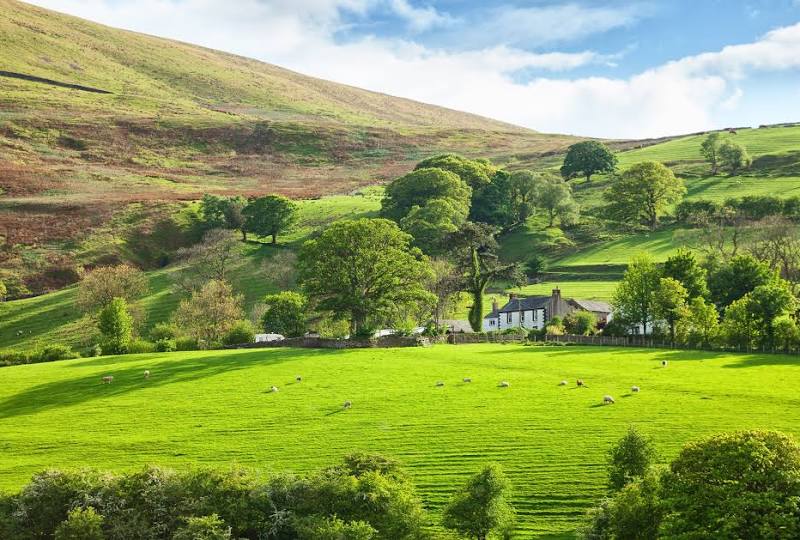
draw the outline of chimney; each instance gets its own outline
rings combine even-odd
[[[495,312],[499,311],[499,307],[497,299],[494,296],[492,299],[492,311]]]
[[[559,288],[554,288],[552,291],[552,296],[554,301],[557,302],[561,299],[561,293]]]
[[[560,303],[561,297],[561,293],[559,288],[553,288],[551,298],[549,302],[550,311],[546,314],[546,318],[559,317],[561,316]]]
[[[515,293],[509,293],[509,301],[515,300],[517,298],[517,294]]]

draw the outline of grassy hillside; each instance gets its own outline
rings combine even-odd
[[[427,505],[436,515],[454,488],[485,461],[501,462],[511,477],[522,537],[569,537],[586,510],[604,495],[606,449],[633,423],[654,439],[662,462],[670,460],[685,441],[720,431],[753,428],[779,429],[799,436],[795,415],[800,369],[793,358],[605,348],[542,348],[480,345],[419,349],[342,351],[270,350],[182,353],[89,359],[2,369],[4,383],[0,389],[0,424],[6,457],[0,465],[0,487],[19,488],[33,472],[49,467],[90,466],[115,470],[132,470],[147,464],[229,466],[233,463],[275,471],[309,471],[328,464],[347,452],[359,450],[389,454],[406,464]],[[601,406],[603,394],[614,395],[617,405]],[[572,381],[580,376],[589,388],[577,389]],[[99,384],[103,375],[114,375],[113,385]],[[354,408],[343,412],[341,404],[350,399]],[[628,392],[634,383],[643,389],[639,395]],[[510,381],[510,388],[497,388],[500,380]],[[146,368],[153,373],[148,381],[141,376]],[[279,393],[265,392],[273,384],[279,387]],[[473,378],[471,385],[460,382],[465,375]],[[668,368],[660,368],[662,358],[671,361]],[[572,382],[566,387],[557,386],[563,378]],[[437,380],[446,381],[443,388],[434,387]]]

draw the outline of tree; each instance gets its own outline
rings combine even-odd
[[[537,254],[533,254],[527,261],[525,265],[525,272],[528,277],[533,278],[537,278],[545,272],[548,266],[547,260],[544,256]]]
[[[444,510],[443,524],[446,528],[456,531],[466,537],[478,540],[485,540],[494,532],[506,535],[510,534],[515,520],[515,511],[507,500],[510,488],[509,481],[498,464],[488,464],[467,482],[465,486],[456,493]]]
[[[677,178],[669,168],[660,163],[653,161],[646,161],[635,164],[613,181],[605,196],[609,204],[609,210],[612,215],[621,220],[633,223],[644,223],[654,230],[657,226],[659,218],[669,206],[680,201],[686,190],[681,180]]]
[[[247,232],[244,228],[244,216],[243,211],[247,204],[247,200],[240,196],[230,197],[222,197],[205,193],[200,204],[200,211],[203,222],[203,228],[207,230],[216,229],[223,229],[240,230],[245,241]]]
[[[608,461],[609,487],[614,491],[619,491],[626,485],[636,479],[643,477],[654,463],[656,455],[652,442],[641,434],[634,426],[629,426],[626,434],[609,450]]]
[[[235,321],[227,332],[223,337],[222,342],[224,345],[231,346],[252,343],[255,341],[255,335],[256,333],[254,324],[250,321],[245,319],[241,320]]]
[[[519,170],[511,173],[510,184],[510,198],[513,210],[516,215],[516,219],[517,223],[525,223],[535,210],[539,190],[543,182],[542,178],[529,170]]]
[[[555,178],[545,183],[540,187],[538,194],[537,205],[541,208],[545,210],[548,216],[548,226],[553,227],[555,219],[557,216],[564,225],[570,224],[575,221],[579,212],[579,207],[572,197],[570,186],[560,179]]]
[[[432,201],[446,201],[453,212],[452,219],[455,223],[463,222],[469,213],[471,193],[470,187],[456,174],[450,171],[438,168],[419,168],[414,171],[393,181],[386,188],[382,202],[381,216],[399,223],[404,218],[409,215],[414,207],[423,208]]]
[[[60,524],[55,532],[54,540],[104,540],[104,536],[102,528],[103,520],[103,516],[99,515],[92,506],[85,508],[75,508],[69,512],[67,519]]]
[[[722,165],[730,171],[731,176],[734,176],[740,169],[749,167],[752,162],[752,160],[744,147],[737,143],[727,140],[719,148],[719,158]]]
[[[412,237],[400,230],[394,222],[387,219],[362,219],[335,222],[317,238],[306,242],[300,251],[299,262],[300,281],[308,296],[314,300],[319,310],[331,312],[338,318],[347,318],[351,324],[351,335],[360,335],[372,325],[392,322],[392,315],[399,309],[416,305],[432,305],[436,299],[423,287],[432,274],[429,262],[419,249],[411,247]]]
[[[713,303],[707,303],[703,297],[696,297],[689,300],[687,316],[680,323],[678,327],[678,331],[681,341],[687,343],[704,347],[709,347],[717,337],[719,326],[719,314]]]
[[[736,255],[709,274],[708,283],[711,298],[721,311],[733,302],[758,287],[767,283],[773,279],[774,275],[767,265],[750,255]]]
[[[797,301],[791,290],[789,283],[779,278],[775,278],[768,283],[756,287],[749,295],[748,309],[751,315],[762,330],[763,338],[761,345],[765,347],[771,347],[775,345],[774,323],[777,318],[794,313],[797,309]]]
[[[216,280],[211,280],[198,290],[194,291],[189,298],[181,301],[174,315],[175,324],[205,348],[209,348],[220,344],[223,338],[237,321],[243,318],[243,314],[241,306],[243,299],[242,295],[235,295],[230,285],[224,281]]]
[[[705,269],[701,267],[693,253],[686,249],[680,248],[676,253],[668,258],[664,263],[662,273],[663,277],[677,280],[686,290],[689,299],[700,297],[706,298],[709,294],[707,283],[707,273]]]
[[[711,174],[716,175],[718,171],[720,155],[719,151],[722,143],[720,132],[711,132],[706,137],[701,144],[700,153],[711,166]]]
[[[800,281],[800,234],[795,223],[783,217],[774,216],[761,220],[753,226],[754,234],[748,246],[748,250],[756,259],[766,262],[771,269],[778,271],[781,277],[793,283]]]
[[[475,194],[485,187],[489,185],[496,171],[495,167],[485,160],[471,160],[455,154],[444,154],[425,159],[416,165],[415,170],[434,168],[450,172],[458,176],[472,191]]]
[[[615,316],[630,324],[640,324],[645,333],[651,328],[654,318],[654,294],[659,285],[660,274],[650,255],[642,254],[633,259],[625,272],[622,280],[615,290],[612,303],[615,311]]]
[[[659,538],[659,528],[666,510],[660,499],[661,488],[659,475],[650,471],[623,486],[612,498],[606,499],[590,513],[590,523],[583,532],[583,537],[588,540],[624,539],[655,540]]]
[[[121,298],[131,302],[147,293],[148,285],[147,277],[139,269],[126,265],[99,267],[91,271],[79,284],[76,304],[85,313],[94,313],[108,305],[115,298]]]
[[[209,516],[197,517],[190,517],[186,518],[186,524],[177,530],[173,537],[173,540],[231,540],[231,528],[226,526],[223,520],[217,514],[213,514]]]
[[[653,302],[654,316],[666,322],[669,328],[671,343],[675,344],[676,326],[679,321],[688,316],[688,310],[687,305],[688,293],[681,283],[672,278],[661,278],[653,296]]]
[[[526,222],[533,213],[535,209],[541,187],[545,181],[539,176],[531,171],[525,170],[510,173],[500,170],[495,173],[490,184],[474,196],[470,215],[473,220],[497,226],[506,231]]]
[[[673,462],[662,480],[662,497],[668,510],[660,532],[666,538],[800,538],[797,502],[800,497],[800,449],[793,439],[778,432],[744,431],[734,433],[715,435],[685,446]]]
[[[790,316],[782,316],[775,319],[772,324],[775,343],[785,352],[791,352],[800,342],[800,330],[795,319]]]
[[[452,263],[445,259],[435,259],[431,260],[432,278],[429,285],[429,289],[436,297],[436,302],[433,311],[433,321],[437,328],[441,327],[442,320],[451,315],[456,306],[462,287],[463,282],[462,277]]]
[[[132,340],[133,328],[133,317],[129,314],[127,303],[124,298],[115,298],[101,310],[98,319],[98,328],[103,337],[103,341],[102,350],[107,354],[124,354],[128,352],[128,348]]]
[[[597,323],[597,318],[593,313],[583,310],[579,310],[569,313],[564,317],[563,322],[566,332],[575,335],[589,335],[595,330]]]
[[[760,330],[755,321],[753,316],[750,311],[750,299],[748,294],[732,302],[725,310],[720,330],[727,346],[743,348],[749,350],[755,345],[760,336]]]
[[[610,173],[615,170],[617,162],[616,156],[602,142],[589,140],[576,143],[569,147],[562,166],[560,170],[562,177],[568,180],[579,175],[586,177],[586,182],[590,181],[592,175],[596,173]]]
[[[259,236],[272,236],[272,244],[276,244],[278,235],[288,230],[295,222],[297,218],[297,205],[286,197],[275,195],[269,195],[262,197],[250,199],[247,205],[242,211],[244,218],[244,227],[246,231],[251,232]]]
[[[175,282],[178,288],[187,293],[193,292],[211,280],[223,281],[227,279],[231,264],[235,262],[237,257],[240,253],[240,244],[233,236],[231,232],[225,229],[213,229],[206,232],[200,242],[190,247],[178,250],[176,259],[181,265],[174,275]]]
[[[400,225],[402,229],[413,237],[415,245],[428,254],[440,253],[444,248],[443,241],[446,236],[456,231],[464,221],[465,215],[454,201],[447,199],[433,199],[423,206],[413,206],[407,216],[400,220]]]
[[[472,328],[476,332],[482,331],[483,314],[483,298],[488,284],[495,279],[510,278],[514,281],[522,281],[522,268],[517,264],[501,264],[496,254],[498,246],[495,236],[497,230],[486,224],[467,222],[462,229],[451,236],[449,242],[453,249],[454,257],[459,261],[459,265],[467,292],[472,296],[473,303],[469,311],[468,318]]]
[[[267,307],[262,318],[262,325],[265,332],[281,334],[287,337],[301,337],[307,332],[308,301],[305,296],[296,292],[284,291],[273,295],[268,295],[263,299]]]
[[[270,280],[279,290],[287,290],[295,287],[297,278],[297,256],[293,251],[285,250],[280,250],[262,263],[261,269],[266,278]]]

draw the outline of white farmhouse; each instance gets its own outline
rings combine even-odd
[[[560,289],[554,289],[551,296],[534,296],[519,298],[514,294],[510,295],[509,300],[501,309],[494,300],[491,312],[483,318],[483,328],[485,332],[499,331],[511,328],[542,329],[553,316],[562,317],[575,309],[561,297]]]

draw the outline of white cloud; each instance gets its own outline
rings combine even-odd
[[[781,118],[762,118],[757,121],[784,121],[800,118],[800,102],[788,94],[786,103],[753,105],[747,98],[753,94],[741,90],[760,73],[800,69],[800,24],[777,29],[752,42],[676,60],[626,78],[588,77],[573,79],[555,78],[554,74],[590,64],[609,63],[611,58],[591,51],[572,53],[533,53],[511,45],[495,44],[461,52],[431,48],[414,41],[367,36],[340,43],[334,38],[345,24],[345,11],[367,17],[372,9],[386,9],[385,0],[236,0],[236,10],[218,0],[35,0],[37,4],[114,25],[196,43],[249,56],[334,81],[481,114],[542,131],[625,138],[658,136],[739,124],[737,118],[753,118],[767,110]],[[617,12],[599,17],[600,26],[613,27],[631,23],[636,13],[623,17]],[[567,39],[585,24],[577,21],[573,26],[550,31],[548,39]],[[524,69],[538,70],[538,77],[524,84],[514,79],[514,73]],[[544,18],[535,24],[551,27],[556,19]],[[432,12],[429,24],[436,24],[438,13]]]
[[[409,27],[414,31],[419,32],[429,30],[435,27],[452,25],[456,20],[447,14],[439,13],[433,6],[417,7],[413,6],[408,0],[391,0],[390,3],[391,8],[395,14],[407,20]]]

